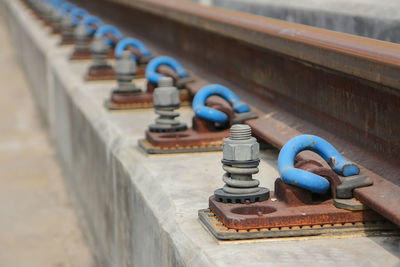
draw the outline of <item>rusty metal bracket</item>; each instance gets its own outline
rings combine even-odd
[[[284,183],[281,179],[277,179],[275,183],[275,191],[271,195],[270,199],[260,202],[244,204],[228,203],[219,202],[212,195],[209,200],[209,207],[213,212],[226,227],[236,229],[246,229],[259,228],[296,226],[320,224],[351,223],[373,221],[382,221],[384,218],[372,210],[351,211],[335,207],[333,198],[323,199],[318,198],[310,192]]]
[[[75,49],[71,55],[70,58],[70,60],[90,60],[92,59],[92,55],[90,49],[84,50],[79,51]],[[113,59],[115,58],[114,51],[115,50],[110,50],[107,54],[107,59]]]
[[[115,73],[114,68],[110,65],[104,65],[102,66],[90,66],[88,71],[86,75],[85,76],[85,80],[88,81],[110,80],[114,80],[115,78]]]
[[[317,161],[296,158],[295,168],[316,174],[328,180],[330,184],[330,188],[325,194],[313,193],[309,190],[285,183],[281,178],[276,178],[274,191],[270,193],[269,199],[257,202],[237,203],[226,203],[215,194],[209,198],[209,210],[215,218],[208,218],[203,211],[199,212],[200,219],[217,238],[226,238],[225,233],[234,233],[233,238],[251,238],[248,234],[237,234],[240,233],[257,232],[254,238],[261,237],[284,236],[313,235],[312,231],[300,231],[305,227],[310,227],[316,225],[320,227],[324,225],[331,229],[348,231],[348,226],[361,225],[379,222],[385,224],[385,218],[364,206],[355,199],[342,199],[338,198],[337,190],[343,183],[337,174]],[[364,182],[366,176],[353,177],[356,182],[350,182],[343,187],[344,192],[351,194],[352,186],[360,186],[360,181]],[[271,229],[286,229],[278,234],[269,235]],[[225,231],[217,231],[216,220]],[[319,232],[313,232],[320,234],[329,233],[325,231]],[[356,231],[361,229],[351,229]]]
[[[347,177],[339,176],[340,181],[341,179],[341,184],[336,187],[336,197],[339,198],[346,199],[353,198],[353,189],[369,186],[373,184],[373,182],[371,178],[365,174],[358,174],[360,175],[355,175]]]

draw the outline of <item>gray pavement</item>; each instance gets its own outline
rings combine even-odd
[[[0,20],[0,148],[0,266],[20,267],[18,266],[41,267],[81,267],[92,266],[92,259],[81,230],[78,224],[77,216],[72,208],[64,185],[59,167],[54,159],[54,152],[49,143],[48,138],[42,126],[24,77],[16,60],[15,52],[11,46],[3,20]]]

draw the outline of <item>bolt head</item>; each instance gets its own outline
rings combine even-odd
[[[255,138],[251,137],[250,139],[244,140],[233,140],[229,138],[226,138],[223,147],[223,159],[226,160],[236,161],[240,161],[259,160],[259,145]]]
[[[175,87],[159,87],[154,90],[153,95],[154,106],[166,106],[164,107],[173,106],[178,106],[180,103],[179,92],[177,88]]]

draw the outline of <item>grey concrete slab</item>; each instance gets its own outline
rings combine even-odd
[[[142,137],[148,125],[155,117],[151,109],[125,112],[109,112],[102,105],[115,83],[85,83],[82,79],[87,63],[70,63],[62,53],[50,57],[48,72],[52,94],[48,104],[53,115],[53,121],[50,128],[70,192],[76,198],[90,244],[93,249],[99,266],[275,266],[279,265],[292,266],[300,264],[334,266],[340,264],[370,266],[382,265],[387,266],[399,263],[399,239],[383,237],[369,238],[360,236],[328,239],[304,238],[220,242],[210,235],[200,223],[197,217],[197,209],[207,208],[208,198],[222,184],[221,152],[149,156],[138,149],[137,140]],[[260,173],[256,175],[263,186],[271,187],[277,175],[276,164],[277,151],[273,150],[262,151]],[[188,109],[182,109],[182,119],[189,123],[192,112]],[[15,0],[2,0],[8,5]]]

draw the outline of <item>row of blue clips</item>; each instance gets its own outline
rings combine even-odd
[[[360,171],[358,167],[344,159],[338,151],[327,141],[319,137],[311,135],[300,135],[290,140],[284,145],[279,154],[278,161],[278,169],[281,177],[285,183],[297,186],[311,191],[315,193],[323,194],[329,189],[330,185],[329,181],[323,177],[294,167],[295,157],[301,152],[307,150],[312,151],[320,155],[331,167],[336,173],[342,176],[350,176],[359,174]],[[115,47],[115,56],[117,59],[121,57],[123,51],[129,46],[133,46],[145,57],[151,57],[151,53],[147,48],[140,40],[129,37],[124,37],[121,31],[113,25],[104,25],[99,18],[90,14],[85,10],[71,3],[61,0],[46,0],[46,2],[51,4],[54,8],[59,9],[63,17],[69,15],[75,26],[80,23],[84,24],[88,34],[92,36],[99,36],[103,37],[106,43],[111,46],[113,41],[104,36],[108,33],[113,34],[119,41]],[[203,119],[219,123],[224,123],[228,121],[228,116],[222,112],[206,106],[205,102],[207,98],[213,95],[220,96],[230,103],[231,103],[235,112],[241,113],[250,111],[250,107],[244,103],[229,89],[219,84],[210,84],[198,91],[193,100],[192,105],[195,115]],[[172,58],[167,56],[159,56],[151,60],[146,69],[145,75],[148,81],[158,84],[158,80],[164,76],[156,71],[159,66],[166,65],[172,68],[180,78],[184,78],[188,77],[187,72],[179,62]],[[132,60],[137,61],[137,57],[132,54]],[[97,25],[97,30],[92,26]]]

